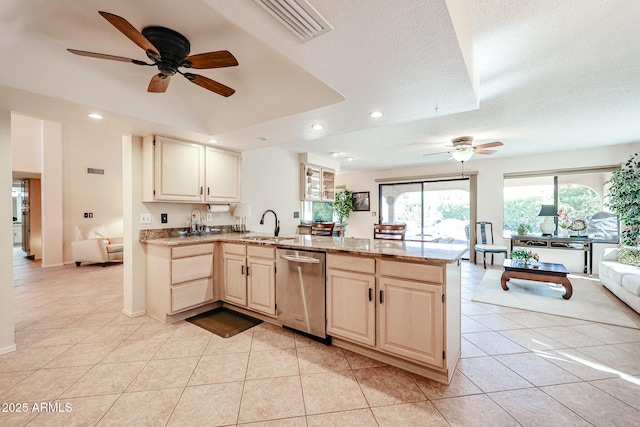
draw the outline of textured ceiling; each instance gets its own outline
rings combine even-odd
[[[214,135],[222,145],[239,151],[274,146],[322,155],[339,152],[342,169],[378,169],[447,161],[448,155],[422,156],[443,151],[453,136],[474,135],[476,143],[500,140],[505,144],[494,157],[638,142],[640,89],[640,39],[637,28],[640,12],[637,1],[572,1],[530,0],[512,1],[484,0],[454,1],[370,0],[364,1],[308,0],[334,29],[303,44],[252,0],[181,0],[94,1],[50,0],[43,2],[4,0],[0,5],[0,54],[5,60],[0,71],[0,105],[21,114],[68,123],[79,123],[116,133],[160,133],[203,142]],[[100,9],[122,16],[139,29],[149,25],[163,25],[184,34],[191,41],[192,53],[229,49],[241,63],[238,67],[197,72],[238,90],[230,99],[218,96],[176,76],[166,94],[150,94],[145,91],[154,70],[136,65],[74,56],[65,51],[67,47],[145,60],[144,53],[98,14]],[[94,109],[102,112],[106,119],[97,124],[89,122],[85,114]],[[375,109],[385,113],[381,119],[372,119],[368,114]],[[319,132],[310,127],[317,122],[326,126]]]

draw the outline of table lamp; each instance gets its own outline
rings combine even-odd
[[[538,215],[544,217],[543,221],[539,226],[543,236],[551,236],[555,230],[555,223],[551,221],[550,217],[554,217],[557,215],[557,211],[554,205],[542,205],[540,212]]]
[[[250,230],[246,230],[246,218],[252,215],[251,209],[251,205],[247,204],[237,204],[233,206],[231,214],[232,215],[240,219],[239,232],[247,232]]]

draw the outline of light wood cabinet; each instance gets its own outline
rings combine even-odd
[[[335,200],[335,172],[333,169],[323,168],[315,165],[307,164],[301,164],[301,200],[314,201],[329,201],[331,202]]]
[[[146,266],[147,272],[146,295],[146,311],[148,315],[163,322],[174,320],[176,314],[208,304],[218,299],[214,279],[214,243],[173,247],[149,245],[147,249]]]
[[[211,147],[206,147],[205,155],[206,163],[205,169],[206,173],[205,180],[206,187],[205,196],[205,201],[210,203],[221,202],[241,202],[241,154],[237,152],[222,150]]]
[[[161,136],[149,135],[143,138],[143,201],[148,202],[156,201],[202,203],[224,203],[239,202],[241,198],[241,153],[214,148],[191,142],[179,140]]]
[[[460,338],[459,321],[453,323],[450,335],[446,335],[445,319],[449,320],[445,302],[446,277],[451,277],[454,282],[459,275],[455,267],[444,265],[429,265],[342,255],[327,254],[327,331],[335,338],[343,339],[401,359],[440,370],[447,369],[447,344],[454,367],[460,352]],[[453,291],[452,316],[459,315],[459,307],[455,309],[456,291]],[[450,373],[445,371],[449,379]]]
[[[327,315],[327,331],[329,335],[338,336],[366,345],[375,346],[376,340],[375,322],[376,318],[375,313],[376,308],[375,297],[376,288],[375,277],[375,260],[369,259],[328,254],[327,259],[327,278],[326,287]]]
[[[229,243],[223,243],[223,263],[224,267],[223,280],[223,293],[222,298],[229,303],[241,306],[271,316],[275,316],[275,247],[269,246],[259,246]]]
[[[379,307],[378,326],[379,348],[384,351],[439,367],[443,367],[444,361],[443,348],[444,344],[443,335],[443,315],[442,286],[418,282],[381,277],[379,283]]]

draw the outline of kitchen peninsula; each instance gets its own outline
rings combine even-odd
[[[141,232],[141,241],[146,243],[147,292],[147,314],[163,322],[173,322],[216,307],[224,306],[278,325],[275,290],[276,274],[276,248],[326,253],[326,316],[327,334],[332,337],[332,344],[444,383],[449,383],[460,355],[461,340],[460,321],[460,258],[467,248],[458,245],[302,235],[273,237],[254,233],[241,234],[237,233],[207,234],[184,237],[172,237],[150,230]],[[252,275],[236,276],[235,271],[246,267]]]

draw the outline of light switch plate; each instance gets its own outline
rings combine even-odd
[[[152,219],[151,214],[147,213],[145,214],[140,214],[139,223],[142,224],[150,224],[152,223]]]

